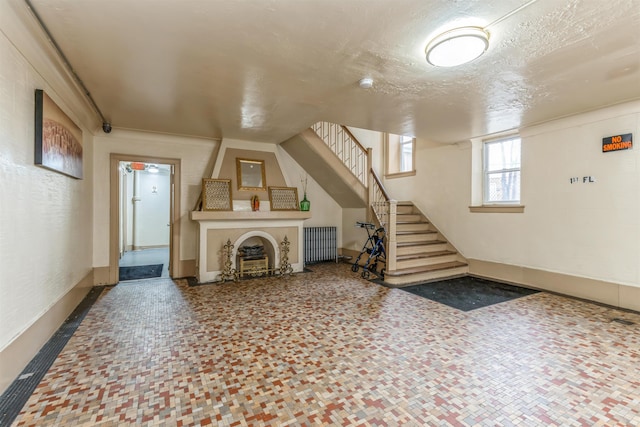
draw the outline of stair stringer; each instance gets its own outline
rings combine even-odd
[[[368,190],[358,179],[342,162],[312,129],[307,129],[281,143],[281,146],[342,208],[367,208]]]
[[[414,284],[460,276],[468,274],[468,265],[467,261],[446,237],[440,232],[423,212],[412,202],[397,202],[398,213],[395,218],[402,220],[402,215],[411,215],[412,221],[423,230],[414,233],[396,234],[396,239],[398,243],[396,259],[396,270],[385,272],[384,281],[387,285],[394,287],[408,286]],[[403,244],[412,245],[411,240],[419,242],[407,251],[403,251]],[[402,212],[410,206],[411,213]],[[397,220],[395,229],[402,228]],[[415,222],[417,214],[420,219]],[[422,225],[428,224],[427,229]]]

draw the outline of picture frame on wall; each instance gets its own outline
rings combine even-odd
[[[58,106],[42,89],[36,89],[35,94],[35,143],[34,164],[77,179],[83,179],[83,160],[82,131]]]

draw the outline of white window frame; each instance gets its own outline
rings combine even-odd
[[[414,155],[413,155],[415,144],[415,138],[405,136],[401,136],[399,144],[400,169],[401,174],[402,173],[410,172],[415,169],[413,163],[414,159]],[[410,167],[405,166],[405,153],[406,147],[410,147],[411,163]]]
[[[521,169],[522,165],[522,141],[519,134],[513,134],[511,135],[489,140],[483,141],[483,188],[483,205],[487,206],[490,205],[515,205],[517,206],[521,204],[521,185],[522,173]],[[489,161],[488,160],[488,151],[487,146],[493,144],[498,144],[506,141],[510,141],[516,139],[520,139],[520,165],[516,168],[506,168],[493,170],[489,171],[488,168]],[[498,201],[489,200],[489,175],[499,173],[508,173],[511,172],[519,172],[520,178],[520,187],[519,191],[520,195],[520,199],[516,200]]]
[[[416,138],[414,137],[393,134],[394,137],[397,137],[397,142],[391,143],[390,138],[391,134],[385,133],[384,136],[384,148],[385,178],[398,178],[410,176],[414,176],[416,173]],[[411,166],[408,170],[403,170],[403,149],[406,145],[411,147]],[[395,161],[391,161],[392,157]]]

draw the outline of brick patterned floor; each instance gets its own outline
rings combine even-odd
[[[313,272],[282,279],[259,279],[189,288],[185,282],[157,279],[125,283],[105,290],[28,401],[13,425],[124,425],[314,426],[323,425],[348,426],[640,426],[640,315],[545,293],[541,293],[465,313],[397,289],[389,289],[363,280],[345,264],[313,265]],[[634,321],[634,326],[612,322],[613,317]]]

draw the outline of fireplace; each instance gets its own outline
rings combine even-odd
[[[256,235],[252,235],[241,243],[237,245],[236,266],[239,277],[254,276],[260,276],[267,275],[274,266],[273,262],[276,258],[274,248],[269,240],[263,237]]]
[[[304,265],[303,240],[303,222],[311,216],[310,212],[294,211],[231,211],[227,212],[205,211],[191,211],[191,219],[198,222],[197,278],[199,283],[218,281],[224,268],[224,260],[223,248],[228,240],[234,246],[230,255],[231,267],[240,273],[239,252],[243,246],[263,246],[263,252],[266,258],[267,269],[277,269],[280,265],[281,260],[280,245],[286,238],[290,242],[288,260],[294,272],[302,272]],[[251,269],[257,265],[265,266],[264,258],[261,263],[253,263]]]

